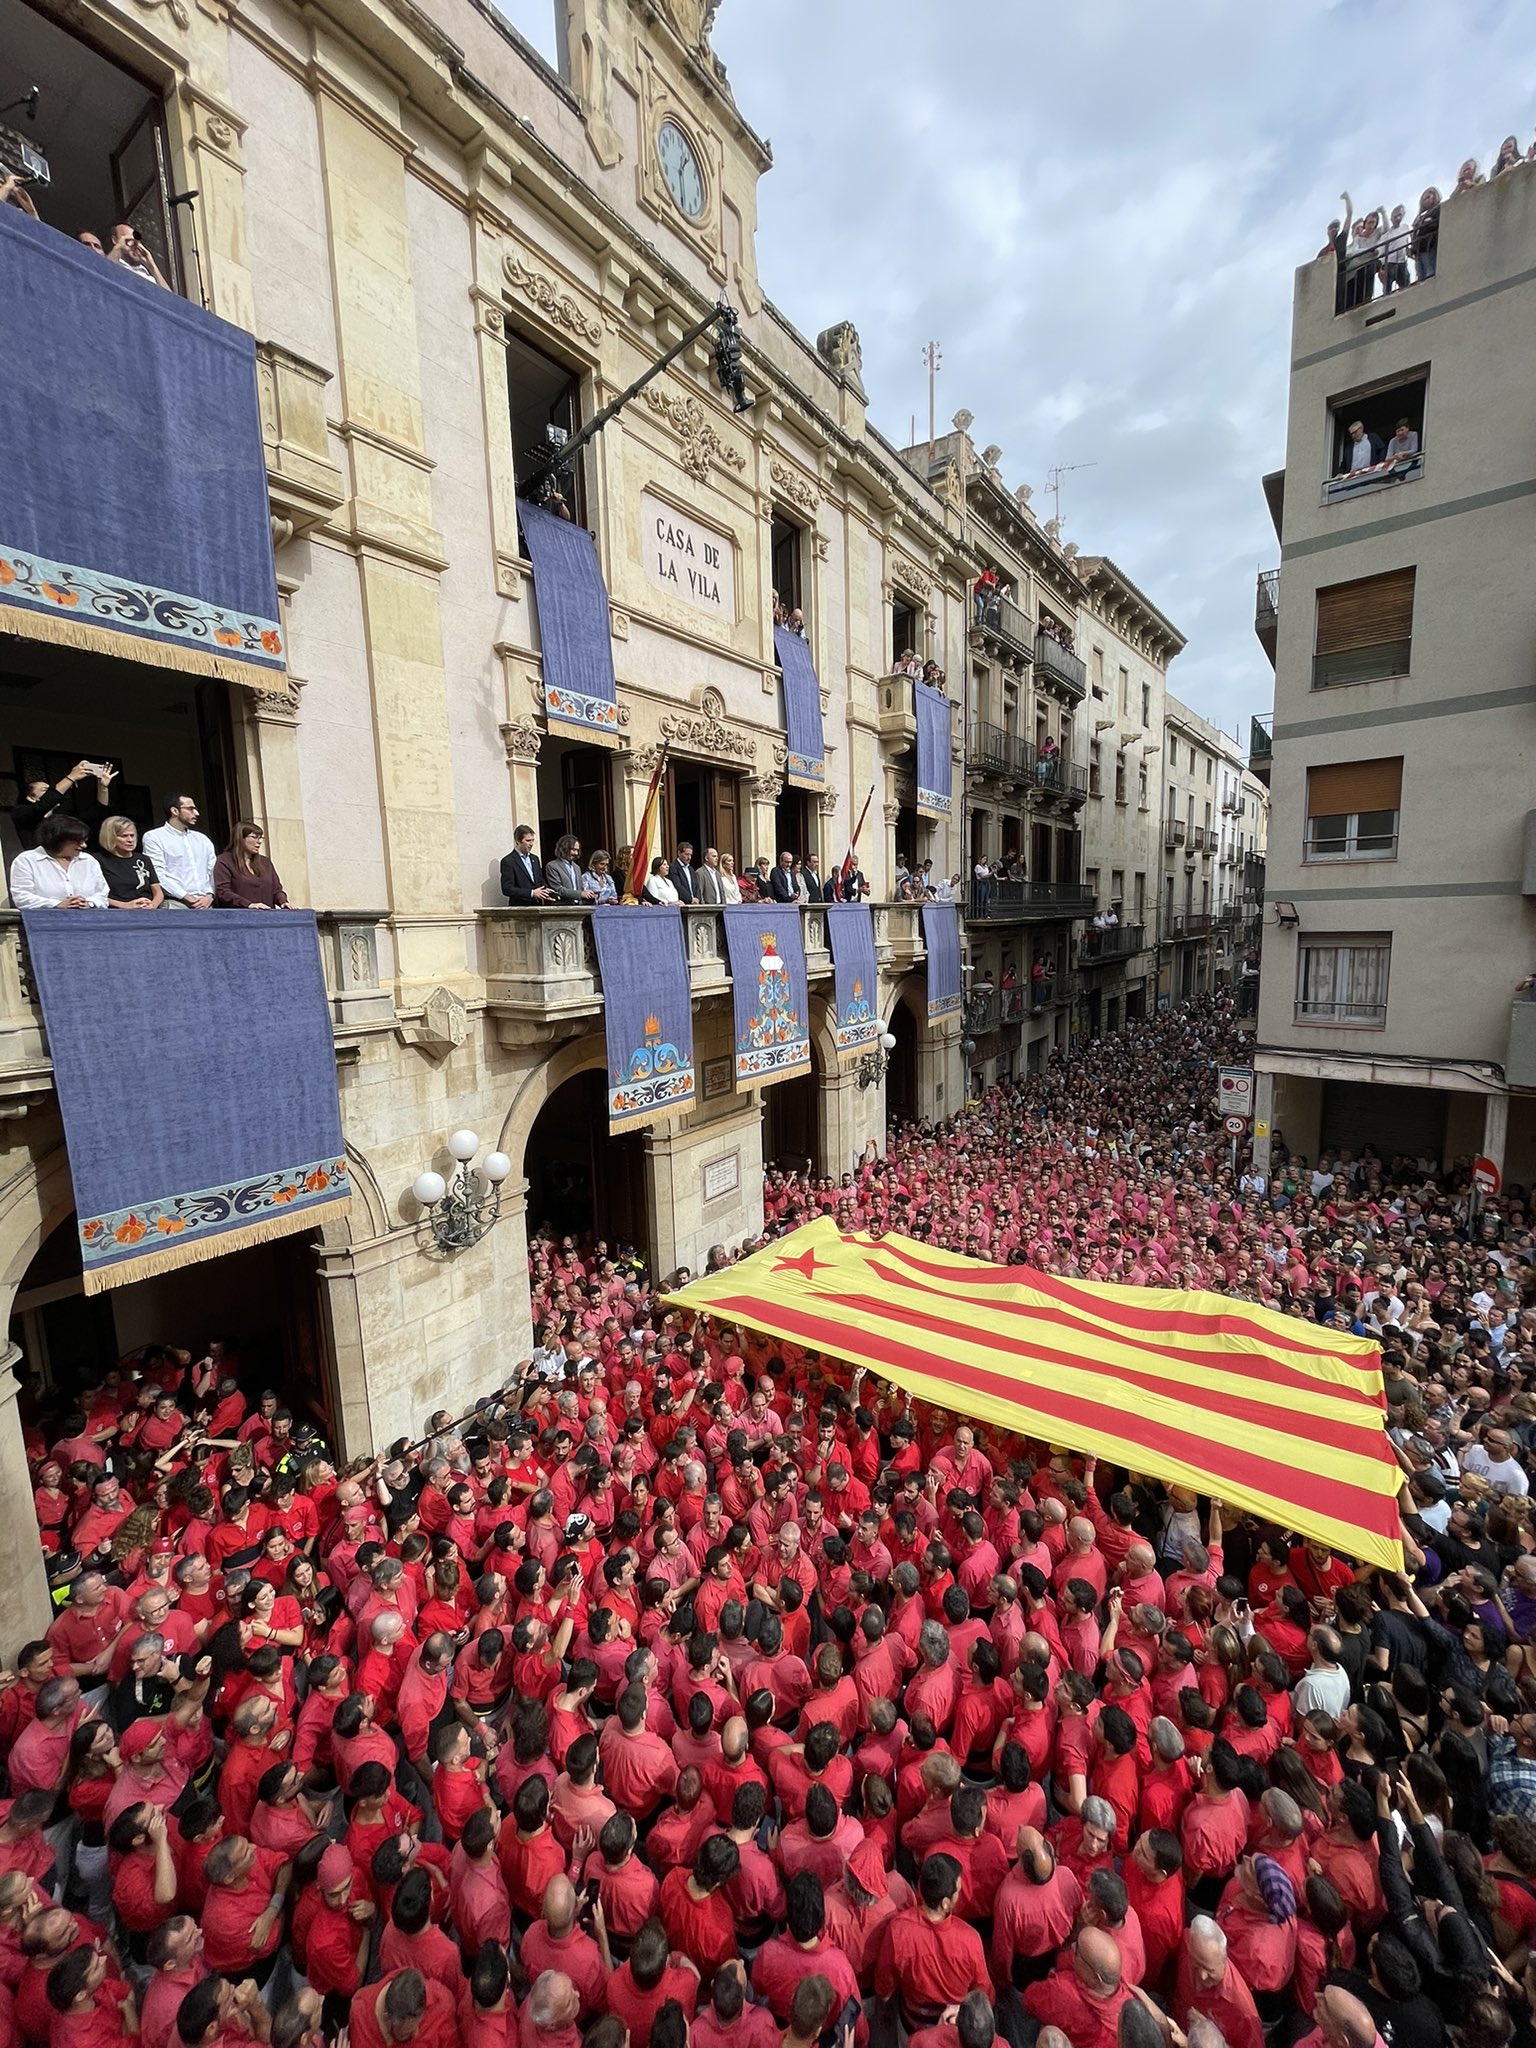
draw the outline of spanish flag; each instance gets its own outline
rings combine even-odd
[[[703,1276],[665,1301],[860,1365],[924,1401],[1034,1439],[1096,1454],[1137,1472],[1200,1492],[1321,1541],[1361,1562],[1401,1569],[1400,1472],[1387,1440],[1380,1352],[1374,1343],[1214,1293],[1093,1284],[979,1261],[898,1236],[845,1235],[823,1218],[721,1272]]]

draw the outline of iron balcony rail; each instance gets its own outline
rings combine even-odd
[[[1079,699],[1087,693],[1087,669],[1083,661],[1042,628],[1036,634],[1034,644],[1034,659],[1037,672],[1053,677]]]
[[[1016,921],[1022,918],[1045,918],[1068,919],[1091,914],[1095,903],[1094,891],[1081,882],[1035,882],[1012,880],[994,880],[990,882],[973,882],[970,889],[969,915],[973,920]]]
[[[1085,965],[1126,958],[1144,949],[1145,937],[1144,925],[1134,922],[1104,929],[1089,927],[1080,934],[1078,946],[1079,958]]]
[[[976,601],[973,616],[973,630],[992,636],[1027,661],[1033,658],[1036,629],[1035,624],[1012,599],[999,593]]]

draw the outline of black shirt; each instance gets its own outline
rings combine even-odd
[[[107,882],[109,897],[119,903],[151,898],[159,880],[152,860],[141,848],[129,857],[101,851],[96,855]]]

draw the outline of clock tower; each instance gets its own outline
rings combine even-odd
[[[685,245],[704,263],[712,289],[728,289],[749,314],[761,306],[755,261],[756,182],[772,163],[771,150],[742,118],[709,37],[721,0],[564,0],[565,74],[581,100],[589,146],[603,171],[623,174],[626,194],[653,225],[647,229],[663,247],[669,237]]]

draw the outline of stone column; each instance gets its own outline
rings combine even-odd
[[[13,1369],[22,1353],[8,1341],[0,1351],[0,1494],[10,1510],[0,1522],[0,1652],[8,1663],[24,1641],[41,1634],[53,1617],[36,1524],[31,1509],[32,1486],[17,1403],[19,1384]]]
[[[1483,1145],[1483,1153],[1503,1174],[1506,1148],[1509,1098],[1506,1092],[1489,1093],[1485,1098]]]
[[[1257,1070],[1254,1080],[1253,1162],[1255,1169],[1268,1176],[1270,1169],[1274,1106],[1274,1074]]]

